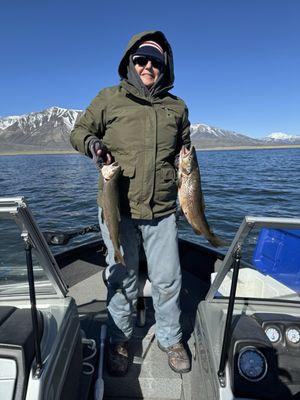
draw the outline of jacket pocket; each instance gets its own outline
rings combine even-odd
[[[127,166],[122,169],[122,173],[123,177],[133,178],[135,175],[135,171],[136,169],[135,165],[131,165]]]
[[[168,182],[172,181],[175,182],[176,178],[176,174],[175,169],[171,169],[171,168],[169,169],[164,169],[160,172],[162,172],[162,178],[163,182]]]
[[[174,110],[165,106],[161,107],[163,108],[165,115],[165,119],[168,125],[172,124],[173,125],[178,129],[178,126],[180,122],[181,118],[179,114]]]
[[[164,166],[159,172],[159,183],[157,187],[157,192],[156,197],[160,202],[164,202],[166,206],[167,206],[172,203],[176,200],[177,192],[176,172],[174,168],[170,165],[168,167]]]
[[[135,179],[136,168],[134,164],[130,165],[122,166],[122,174],[119,181],[119,190],[120,208],[121,214],[130,214],[131,210],[130,204],[136,200],[135,197],[136,177]]]

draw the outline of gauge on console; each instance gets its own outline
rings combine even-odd
[[[250,381],[259,381],[264,378],[267,372],[267,362],[265,356],[257,349],[253,346],[247,346],[242,349],[239,354],[238,359],[238,369],[241,376]]]
[[[272,343],[276,343],[281,339],[281,335],[279,329],[274,326],[270,326],[266,328],[265,332],[268,338]]]
[[[287,339],[290,343],[294,344],[298,344],[300,341],[300,332],[299,328],[295,327],[290,327],[292,328],[287,329],[286,334]]]

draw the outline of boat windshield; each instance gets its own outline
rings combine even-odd
[[[208,299],[217,298],[229,298],[233,274],[233,262],[238,251],[241,256],[236,291],[236,298],[259,299],[274,301],[293,301],[300,302],[300,219],[261,218],[246,217],[241,226],[218,272],[212,275],[212,285],[207,297]]]
[[[25,246],[28,240],[32,247],[31,251],[35,284],[35,289],[37,297],[51,297],[64,296],[66,292],[64,285],[60,278],[58,268],[49,248],[44,240],[24,199],[20,198],[14,199],[0,199],[0,297],[0,301],[5,298],[29,298],[29,290]]]

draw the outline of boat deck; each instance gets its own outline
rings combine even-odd
[[[167,355],[158,348],[155,337],[155,326],[154,311],[151,298],[146,298],[146,325],[142,328],[136,326],[129,346],[131,357],[129,371],[125,377],[114,377],[109,375],[104,367],[104,374],[105,390],[104,399],[121,399],[125,400],[138,399],[154,399],[167,400],[184,399],[191,386],[189,382],[191,373],[181,375],[174,372],[169,368],[167,361]],[[65,279],[69,287],[69,293],[76,301],[81,322],[82,328],[88,338],[92,338],[99,342],[100,328],[101,324],[105,323],[107,317],[106,308],[106,288],[102,279],[102,272],[105,267],[105,259],[103,249],[101,249],[93,257],[87,253],[86,258],[81,251],[79,259],[73,254],[71,259],[64,258],[64,262],[60,266]],[[202,281],[183,269],[183,281],[181,297],[182,319],[182,324],[184,335],[184,341],[188,343],[190,357],[194,347],[192,334],[196,312],[199,303],[204,297],[209,287],[208,283]],[[92,399],[91,392],[88,398]]]

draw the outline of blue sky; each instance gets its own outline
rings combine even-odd
[[[42,110],[53,105],[67,108],[84,109],[101,88],[119,83],[117,67],[126,45],[133,34],[150,29],[159,29],[165,33],[173,48],[175,60],[175,86],[172,92],[185,100],[190,110],[191,123],[204,123],[256,137],[279,131],[300,136],[300,0],[218,0],[148,1],[58,0],[13,0],[1,2],[0,47],[1,54],[0,71],[0,116],[16,115]]]

